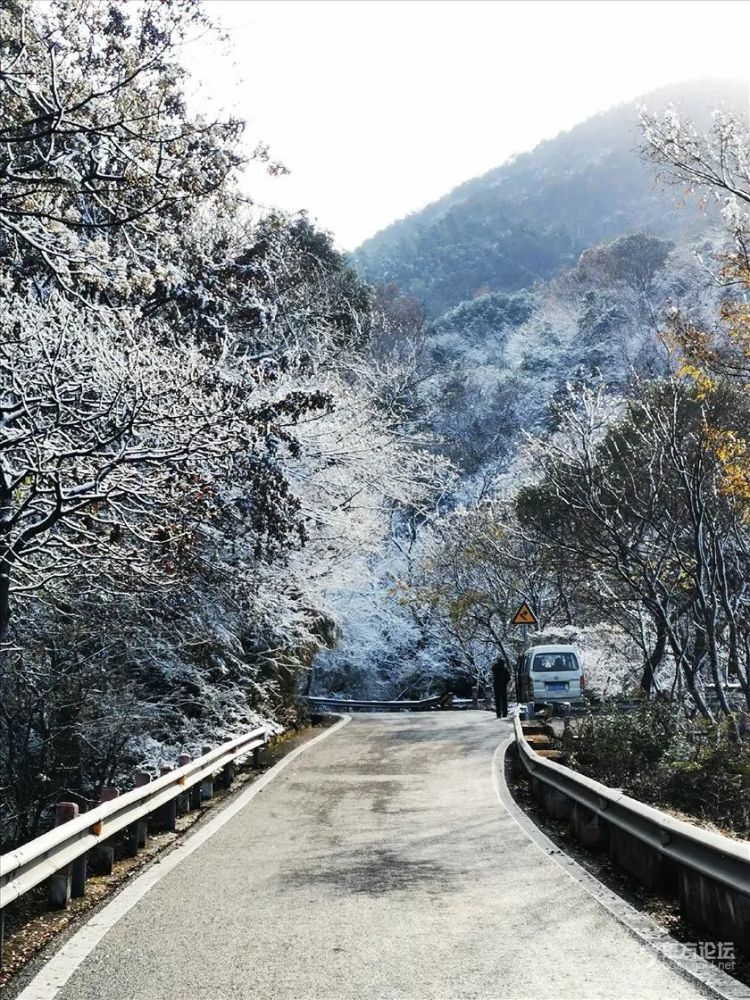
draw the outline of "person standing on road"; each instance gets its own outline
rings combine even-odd
[[[505,718],[508,714],[508,686],[511,676],[510,671],[504,658],[500,655],[492,664],[492,672],[496,714],[497,718]]]

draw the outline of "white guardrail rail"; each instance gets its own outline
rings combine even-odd
[[[0,904],[3,908],[56,873],[65,869],[95,847],[175,800],[193,786],[211,779],[214,773],[264,746],[269,738],[268,729],[261,727],[227,742],[182,766],[171,770],[150,782],[100,804],[0,857]]]
[[[611,788],[537,753],[525,738],[520,717],[514,716],[515,737],[520,759],[532,779],[539,782],[542,800],[553,790],[569,800],[572,808],[581,807],[604,824],[605,829],[622,831],[631,841],[631,863],[637,854],[638,845],[669,860],[680,874],[678,890],[681,902],[691,917],[719,932],[729,932],[746,947],[750,941],[750,842],[727,837],[682,820],[632,798],[619,789]]]
[[[557,762],[541,756],[525,740],[520,721],[517,715],[514,719],[516,740],[523,764],[532,776],[578,803],[610,824],[616,826],[670,859],[687,866],[704,876],[750,896],[750,842],[735,840],[674,817],[627,795],[622,790],[610,788]]]

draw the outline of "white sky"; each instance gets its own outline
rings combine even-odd
[[[604,0],[500,2],[488,0],[207,0],[206,7],[231,35],[232,53],[228,56],[199,41],[185,55],[212,106],[237,113],[247,121],[250,141],[264,140],[292,174],[275,180],[253,170],[246,181],[248,192],[259,203],[294,210],[305,208],[349,250],[390,222],[425,205],[462,182],[599,111],[663,85],[694,77],[750,77],[750,2]]]

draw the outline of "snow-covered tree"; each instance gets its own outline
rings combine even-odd
[[[447,463],[427,452],[425,436],[407,421],[414,405],[415,349],[398,338],[413,322],[369,289],[307,217],[248,214],[232,178],[241,164],[238,123],[204,123],[188,112],[182,91],[181,41],[206,21],[200,4],[179,0],[123,6],[84,1],[38,5],[21,0],[2,7],[0,73],[0,254],[5,264],[0,291],[0,781],[14,840],[35,833],[49,805],[62,795],[86,802],[124,770],[230,735],[258,720],[295,724],[298,692],[315,656],[351,626],[340,597],[356,565],[369,586],[395,526],[416,520],[440,490]]]
[[[148,292],[164,268],[165,235],[188,220],[196,200],[219,199],[228,179],[241,162],[237,142],[242,123],[205,121],[188,114],[182,87],[185,72],[179,58],[182,42],[206,26],[205,11],[195,0],[148,1],[136,4],[93,3],[88,0],[55,0],[50,4],[11,0],[0,9],[0,97],[3,113],[0,125],[0,254],[9,264],[13,282],[52,283],[72,295],[100,298],[113,304],[134,291]],[[267,159],[267,152],[261,147],[256,156]]]

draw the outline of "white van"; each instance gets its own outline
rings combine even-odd
[[[538,703],[580,700],[585,686],[585,679],[582,671],[580,654],[576,647],[569,645],[544,645],[528,648],[518,660],[516,681],[519,703],[528,702]]]

